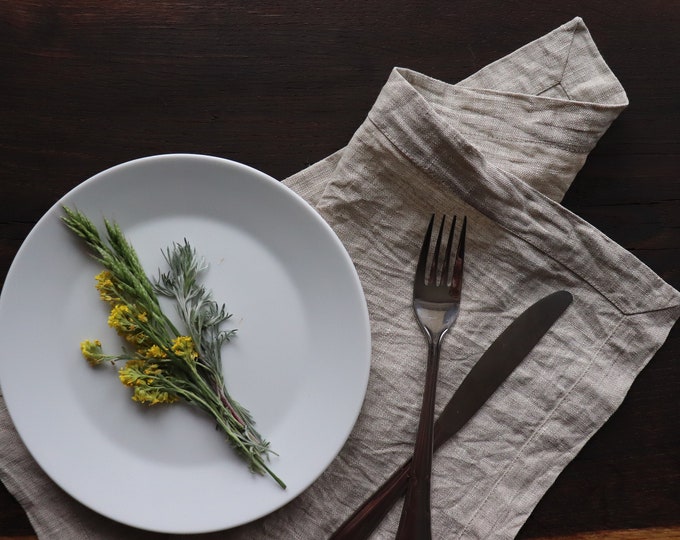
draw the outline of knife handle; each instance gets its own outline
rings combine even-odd
[[[329,540],[367,540],[390,510],[404,493],[408,482],[412,459],[409,459],[369,498],[333,533]],[[438,449],[449,437],[441,428],[439,418],[435,424],[434,435],[434,450]]]
[[[411,469],[412,458],[410,458],[363,503],[333,534],[329,540],[366,540],[378,526],[393,506],[406,491]],[[433,450],[437,449],[451,436],[442,429],[439,418],[434,425]]]
[[[336,530],[329,540],[364,540],[369,538],[371,534],[384,518],[389,511],[406,490],[411,465],[411,458],[400,468]]]

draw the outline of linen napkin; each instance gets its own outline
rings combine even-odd
[[[288,506],[254,523],[208,537],[235,539],[324,539],[412,453],[426,363],[426,346],[410,307],[413,271],[426,225],[431,213],[467,216],[466,270],[461,315],[443,345],[436,408],[441,410],[468,371],[501,330],[534,301],[560,288],[572,292],[575,302],[478,414],[436,454],[433,465],[433,535],[445,539],[512,539],[558,474],[621,403],[633,380],[661,345],[680,314],[680,294],[624,249],[558,203],[594,145],[627,104],[625,92],[600,55],[582,20],[577,18],[456,84],[447,84],[406,69],[394,68],[370,113],[346,147],[284,182],[311,204],[334,229],[354,261],[367,298],[372,327],[372,364],[367,396],[357,424],[343,450],[319,480]],[[15,433],[3,404],[0,408],[0,472],[2,480],[23,505],[40,538],[153,538],[158,536],[113,523],[83,507],[62,492],[35,465]],[[374,537],[393,538],[401,509],[394,508]]]

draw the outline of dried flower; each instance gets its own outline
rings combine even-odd
[[[92,366],[96,366],[106,360],[106,356],[103,354],[101,341],[97,340],[84,340],[80,345],[82,354],[87,361]]]
[[[226,388],[221,365],[221,346],[233,337],[235,330],[224,331],[219,326],[231,316],[212,299],[212,294],[198,283],[199,274],[207,267],[186,240],[167,249],[164,254],[169,270],[152,282],[145,273],[135,251],[117,224],[104,220],[107,241],[103,240],[94,224],[81,212],[65,208],[64,223],[77,235],[82,238],[105,269],[95,277],[95,286],[101,299],[112,306],[107,323],[134,348],[119,355],[105,355],[100,340],[86,340],[81,343],[81,353],[90,365],[97,366],[107,362],[126,362],[117,372],[121,383],[131,389],[133,401],[149,405],[167,404],[182,400],[200,408],[212,417],[236,450],[256,473],[269,475],[285,489],[285,484],[267,466],[268,457],[272,452],[267,441],[260,436],[248,411],[232,398]],[[185,331],[180,332],[161,309],[158,294],[174,299]]]

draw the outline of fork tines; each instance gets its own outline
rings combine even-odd
[[[450,285],[452,288],[459,289],[461,285],[452,277],[457,274],[455,270],[463,265],[465,243],[466,225],[467,220],[464,216],[455,257],[453,264],[454,271],[451,271],[452,256],[451,255],[457,216],[453,217],[449,230],[441,273],[438,275],[440,251],[443,237],[446,216],[442,217],[433,251],[429,274],[426,280],[428,254],[429,254],[435,216],[433,213],[430,221],[421,249],[415,277],[415,281],[430,286]]]

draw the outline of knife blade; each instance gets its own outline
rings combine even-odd
[[[558,291],[541,299],[528,308],[501,333],[484,353],[466,376],[445,407],[435,424],[434,445],[435,450],[462,428],[486,402],[560,317],[574,299],[568,291]],[[411,460],[410,459],[399,469],[329,537],[335,540],[359,540],[368,538],[406,489]]]

